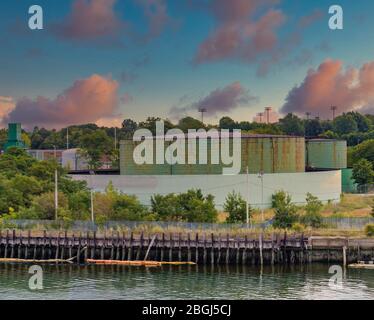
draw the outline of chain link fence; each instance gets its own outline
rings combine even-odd
[[[98,224],[88,221],[75,221],[71,222],[42,220],[9,220],[8,223],[9,228],[13,226],[25,230],[29,229],[50,230],[62,230],[66,229],[79,232],[91,232],[101,230],[120,230],[124,231],[139,230],[167,231],[176,232],[179,230],[195,232],[198,231],[211,231],[226,232],[253,229],[264,229],[271,226],[273,221],[269,220],[264,223],[244,224],[210,223],[171,222],[155,221],[108,221],[104,223]],[[365,225],[374,223],[374,218],[352,218],[330,217],[328,218],[323,218],[323,225],[327,228],[346,230],[360,230],[364,229]]]

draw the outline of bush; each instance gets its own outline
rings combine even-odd
[[[373,167],[372,163],[365,159],[362,159],[353,165],[353,169],[352,176],[355,182],[360,186],[361,186],[372,183],[374,179],[374,174]]]
[[[374,224],[367,224],[365,227],[365,234],[369,237],[373,237],[374,235]]]
[[[304,225],[314,227],[312,228],[317,228],[321,227],[322,223],[322,218],[321,211],[323,207],[323,205],[321,201],[316,197],[309,193],[307,194],[306,203],[307,203],[305,207],[306,214],[300,218],[301,221]]]
[[[299,223],[297,223],[297,222],[292,225],[292,230],[296,232],[301,233],[305,231],[305,228],[303,224]]]
[[[297,213],[297,208],[292,202],[290,195],[283,191],[280,191],[273,195],[272,196],[272,206],[275,212],[274,221],[274,227],[277,228],[287,229],[292,227],[292,225],[296,222],[298,218]]]
[[[191,222],[216,222],[217,218],[217,212],[214,203],[214,197],[211,195],[203,196],[201,189],[189,190],[185,193],[178,194],[158,195],[152,196],[151,201],[152,211],[155,216],[160,220]]]
[[[241,195],[234,192],[228,194],[226,201],[224,205],[224,210],[229,213],[229,215],[226,220],[227,223],[245,223],[246,221],[246,202],[242,197]],[[249,217],[250,219],[253,211],[251,207],[249,207]]]

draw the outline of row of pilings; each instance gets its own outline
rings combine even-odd
[[[73,260],[78,263],[84,263],[87,259],[133,261],[143,260],[160,261],[192,262],[206,265],[235,264],[252,265],[309,263],[314,261],[327,262],[355,261],[373,253],[373,249],[368,251],[344,246],[323,245],[317,248],[311,245],[307,238],[302,235],[296,236],[287,236],[287,233],[277,233],[267,237],[262,234],[254,236],[240,236],[191,233],[165,234],[166,233],[155,234],[114,232],[101,234],[94,232],[71,234],[64,232],[42,232],[37,235],[26,232],[12,230],[0,231],[0,259],[45,260]]]

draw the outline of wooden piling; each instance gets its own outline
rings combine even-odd
[[[211,264],[214,265],[214,243],[215,243],[214,239],[214,235],[215,234],[211,233]]]
[[[172,233],[170,233],[169,238],[169,262],[173,261],[173,256],[174,240],[174,234]]]
[[[191,247],[190,249],[191,243],[191,237],[190,233],[188,233],[187,238],[187,260],[190,261],[191,261]]]
[[[274,244],[274,233],[272,233],[271,238],[271,265],[274,265],[275,259]]]
[[[226,239],[227,240],[226,243],[226,256],[225,259],[226,257],[225,261],[226,259],[226,264],[229,264],[230,254],[230,241],[229,234],[227,234]]]
[[[261,233],[259,237],[259,243],[260,259],[260,264],[262,267],[263,263],[263,233]]]
[[[178,246],[178,261],[181,262],[182,260],[182,255],[181,240],[181,233],[179,233]]]
[[[195,237],[195,263],[198,264],[199,258],[199,241],[198,232],[196,232]]]
[[[220,264],[221,256],[222,243],[220,242],[222,241],[221,238],[221,234],[219,234],[219,238],[218,242],[219,240],[218,246],[218,250],[217,265],[219,265]]]
[[[162,237],[161,242],[162,240],[161,248],[160,261],[164,261],[164,257],[165,243],[165,233],[162,233]]]
[[[245,265],[246,263],[247,257],[247,253],[248,239],[246,234],[245,236],[244,243],[244,247],[242,253],[242,265]]]
[[[60,231],[58,234],[56,246],[55,256],[55,260],[57,260],[59,255],[60,241]]]

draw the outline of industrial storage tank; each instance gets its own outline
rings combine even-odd
[[[306,141],[306,167],[309,169],[343,169],[347,167],[347,142],[343,140],[312,139]]]
[[[300,137],[276,135],[257,135],[243,134],[241,138],[241,144],[240,173],[245,174],[248,166],[248,172],[256,174],[260,172],[267,173],[280,173],[305,172],[305,141],[304,137]],[[189,150],[186,143],[185,160],[186,164],[179,164],[171,165],[167,163],[163,164],[156,164],[155,153],[153,164],[148,164],[138,165],[134,162],[133,155],[134,150],[140,142],[135,142],[131,140],[122,140],[120,143],[120,170],[122,175],[188,175],[211,174],[223,174],[223,168],[231,167],[222,163],[221,158],[219,164],[211,164],[211,148],[218,154],[219,154],[221,145],[213,142],[208,138],[207,143],[208,164],[193,164],[189,163]],[[199,139],[197,139],[195,152],[192,153],[199,160]],[[165,150],[170,143],[171,142],[165,142]],[[232,143],[230,143],[230,153],[232,153]],[[155,148],[156,143],[154,137],[153,144]]]

